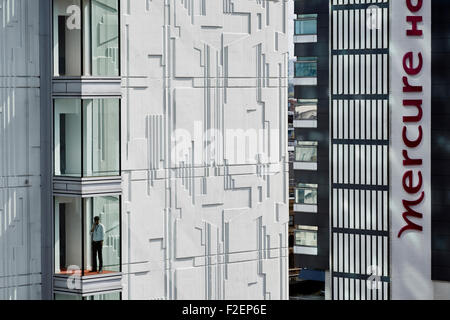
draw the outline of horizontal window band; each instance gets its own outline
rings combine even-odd
[[[389,4],[390,3],[387,2],[383,3],[374,3],[354,4],[335,4],[331,5],[331,10],[337,11],[340,10],[355,10],[368,9],[369,7],[376,6],[379,8],[389,8]]]
[[[359,235],[376,236],[385,237],[389,237],[389,232],[387,231],[373,230],[361,229],[341,228],[336,228],[332,227],[332,233],[348,234]]]
[[[362,140],[358,139],[332,139],[332,144],[339,145],[354,145],[381,146],[389,146],[390,143],[389,140],[374,140],[366,139]]]
[[[332,184],[332,188],[335,189],[342,189],[357,190],[376,191],[389,191],[389,186],[385,185],[363,185],[357,184],[359,185],[353,184]]]
[[[378,48],[374,49],[343,49],[337,50],[335,49],[331,51],[332,55],[337,56],[337,55],[344,56],[342,55],[355,56],[366,55],[377,54],[375,55],[385,54],[385,55],[389,54],[389,48]]]
[[[388,101],[389,99],[389,94],[332,94],[332,99],[335,100],[369,100],[367,101],[374,100],[384,100]]]
[[[374,276],[372,275],[358,274],[352,273],[336,272],[332,271],[331,273],[332,277],[343,278],[359,280],[361,280],[365,281],[369,279],[369,277]],[[379,278],[381,282],[390,283],[390,277],[382,276]]]

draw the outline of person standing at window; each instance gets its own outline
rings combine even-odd
[[[102,253],[103,243],[105,236],[105,230],[104,225],[100,223],[100,219],[97,215],[94,219],[94,223],[91,229],[92,237],[92,247],[93,261],[93,265],[92,272],[97,272],[97,255],[98,255],[99,265],[99,270],[98,272],[101,273],[103,268],[103,260]]]

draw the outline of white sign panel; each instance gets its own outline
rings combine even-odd
[[[390,63],[391,95],[391,210],[391,274],[393,299],[433,299],[433,288],[431,278],[431,168],[430,148],[431,134],[431,0],[392,0],[391,5],[390,45],[391,59]]]

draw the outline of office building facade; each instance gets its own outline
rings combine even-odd
[[[294,7],[296,18],[294,22],[294,34],[295,56],[293,80],[295,101],[293,126],[295,131],[295,139],[292,160],[292,172],[291,179],[294,190],[294,204],[292,210],[294,218],[293,261],[294,267],[299,269],[299,278],[303,280],[312,280],[324,282],[329,275],[329,178],[330,172],[329,119],[329,39],[330,35],[329,22],[329,1],[325,0],[317,1],[295,1]]]
[[[83,299],[87,300],[130,299],[288,299],[288,193],[287,124],[287,1],[222,1],[74,0],[3,0],[0,5],[1,29],[1,162],[0,299]],[[105,230],[102,273],[95,272],[91,230],[95,216],[99,216]]]
[[[448,279],[448,227],[446,209],[448,201],[445,162],[448,158],[446,145],[447,133],[445,104],[449,83],[444,61],[448,58],[448,28],[444,17],[450,5],[444,1],[383,1],[333,0],[323,2],[324,13],[329,15],[328,25],[329,37],[322,41],[330,46],[320,45],[319,25],[321,8],[319,2],[295,1],[297,18],[308,19],[317,16],[317,28],[310,34],[306,31],[301,40],[295,36],[297,58],[307,66],[318,61],[316,78],[300,83],[296,93],[296,99],[309,98],[307,90],[320,83],[320,56],[327,60],[329,79],[326,98],[329,102],[329,125],[324,133],[328,135],[329,174],[324,186],[330,189],[324,204],[328,209],[329,260],[317,269],[330,270],[325,278],[327,298],[339,300],[438,299],[448,299],[450,295]],[[311,237],[309,257],[304,257],[305,237],[301,237],[297,245],[302,245],[302,252],[297,251],[294,267],[310,269],[312,259],[317,266],[321,261],[320,233],[316,231],[317,239]],[[295,222],[294,229],[319,231],[321,226],[300,222]],[[301,184],[309,175],[300,171],[295,178],[295,184]],[[312,143],[309,136],[297,136],[303,145]],[[317,48],[317,55],[311,56],[309,46]],[[310,166],[315,170],[322,161],[317,156],[317,163]],[[320,147],[320,135],[316,135],[318,140],[312,142]],[[314,177],[320,179],[320,169]],[[317,207],[322,207],[318,196]]]

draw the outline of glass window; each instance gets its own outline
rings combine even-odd
[[[95,76],[119,76],[119,14],[118,0],[92,0],[92,43],[92,74]]]
[[[92,250],[93,234],[90,232],[94,226],[94,217],[100,217],[100,222],[104,227],[105,236],[102,249],[103,259],[103,270],[106,272],[120,272],[120,202],[119,197],[111,196],[102,197],[88,198],[84,199],[84,208],[86,225],[85,240],[85,261],[84,265],[87,270],[92,270],[94,259]]]
[[[101,197],[88,198],[68,197],[55,197],[54,217],[55,269],[55,274],[69,274],[78,271],[83,275],[89,275],[95,267],[95,260],[97,263],[97,270],[100,270],[100,255],[94,256],[94,240],[92,230],[95,226],[94,218],[99,216],[101,225],[104,231],[103,244],[101,248],[102,254],[102,273],[120,272],[121,268],[121,255],[120,251],[121,247],[120,228],[120,198],[117,196],[105,196]]]
[[[81,271],[82,259],[82,203],[81,198],[57,197],[55,198],[54,217],[54,236],[55,272],[57,274],[62,274]]]
[[[318,185],[316,184],[303,184],[299,183],[295,191],[295,203],[297,204],[301,204],[316,205],[317,203],[317,195]]]
[[[73,99],[54,99],[54,164],[56,176],[82,177],[120,176],[120,99],[89,99],[85,100]]]
[[[118,0],[53,0],[53,36],[54,76],[119,76],[119,65],[120,61],[119,48],[119,11]]]
[[[300,162],[317,162],[317,151],[318,143],[316,142],[296,141],[295,154],[295,161]]]
[[[81,100],[75,99],[55,99],[54,116],[54,155],[55,159],[54,163],[55,171],[55,175],[60,176],[70,176],[77,177],[81,176],[81,157],[80,153],[81,149]]]
[[[299,57],[295,63],[295,77],[317,77],[317,58],[313,57]]]
[[[115,176],[120,175],[119,169],[120,163],[120,142],[119,113],[120,111],[118,99],[97,99],[93,100],[83,100],[83,158],[83,177]]]
[[[297,120],[317,120],[317,99],[299,99],[296,106],[295,107],[295,112],[294,119]]]
[[[318,227],[312,226],[298,226],[296,230],[295,231],[295,246],[313,247],[317,247],[317,241]]]
[[[307,14],[303,15],[298,15],[296,20],[295,21],[295,35],[313,35],[317,34],[317,14]]]

